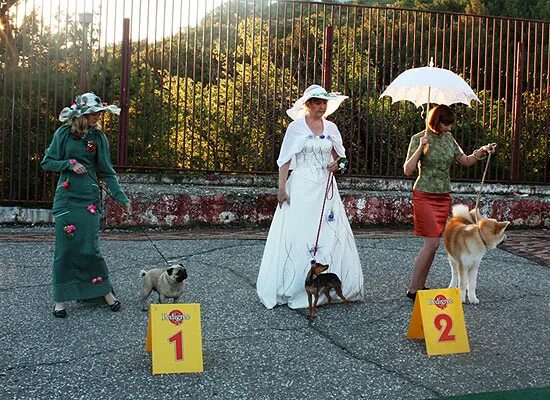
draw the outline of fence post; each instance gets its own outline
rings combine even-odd
[[[129,86],[130,64],[130,18],[124,18],[123,25],[122,53],[121,66],[121,80],[120,99],[121,111],[119,121],[119,138],[117,158],[117,167],[127,167],[128,134],[129,106]]]
[[[326,26],[324,34],[323,56],[322,65],[322,78],[323,86],[327,91],[331,91],[331,83],[332,61],[332,55],[333,33],[333,26]]]
[[[512,147],[512,155],[511,178],[512,181],[518,181],[519,177],[520,149],[520,136],[522,112],[522,96],[523,88],[522,82],[523,76],[524,42],[517,42],[516,63],[515,83],[514,87],[515,91],[514,96],[512,123],[512,132],[513,136]]]
[[[92,22],[93,14],[91,13],[79,13],[79,21],[82,26],[82,46],[81,50],[80,71],[80,75],[79,88],[81,93],[88,91],[87,69],[88,59],[88,32],[89,26]]]

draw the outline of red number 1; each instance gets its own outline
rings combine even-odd
[[[442,320],[446,321],[445,322],[445,326],[443,331],[439,339],[440,342],[449,341],[455,341],[455,335],[448,334],[452,330],[453,323],[452,318],[446,314],[440,314],[435,317],[434,322],[435,326],[440,332],[443,328],[442,324]]]
[[[181,361],[184,359],[183,350],[183,336],[182,331],[180,331],[173,336],[169,338],[168,337],[168,341],[175,344],[175,353],[176,361]]]

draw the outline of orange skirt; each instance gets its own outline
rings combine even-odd
[[[413,190],[413,209],[414,231],[414,236],[431,237],[441,237],[444,231],[446,222],[450,213],[451,201],[450,193],[432,193],[415,190]]]

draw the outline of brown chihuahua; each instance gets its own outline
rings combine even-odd
[[[315,318],[318,316],[315,312],[320,292],[324,293],[328,300],[327,306],[331,304],[332,300],[330,293],[331,289],[334,289],[336,293],[347,306],[349,303],[342,293],[342,284],[338,276],[333,273],[329,273],[321,274],[329,268],[329,265],[326,265],[318,263],[313,263],[305,281],[305,290],[308,295],[309,311],[308,318]],[[314,301],[312,303],[312,297],[314,297]]]

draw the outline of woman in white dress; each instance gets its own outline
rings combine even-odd
[[[341,135],[335,123],[324,119],[337,109],[346,96],[329,93],[319,85],[312,85],[305,90],[304,94],[287,113],[294,121],[290,123],[285,134],[278,159],[279,173],[278,207],[275,212],[268,235],[257,281],[257,292],[262,303],[269,309],[277,305],[286,304],[292,309],[309,307],[304,283],[313,259],[322,264],[329,264],[328,271],[340,276],[344,296],[350,301],[363,300],[363,274],[353,234],[332,173],[340,169],[338,159],[346,157]],[[318,305],[326,303],[326,296],[320,295]],[[334,301],[339,301],[338,296],[333,296]],[[292,173],[289,179],[289,169]]]

